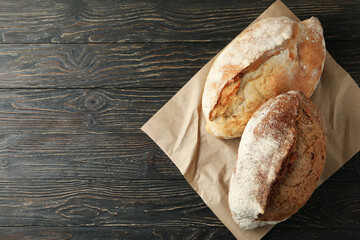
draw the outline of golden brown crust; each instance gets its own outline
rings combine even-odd
[[[310,97],[317,86],[310,81],[306,81],[306,79],[311,79],[315,80],[320,78],[322,73],[325,56],[324,46],[322,47],[324,39],[322,35],[319,28],[320,24],[316,24],[316,21],[311,21],[309,19],[302,22],[304,30],[304,36],[299,43],[297,48],[298,54],[298,60],[299,64],[295,67],[300,69],[294,69],[294,78],[297,81],[291,81],[291,85],[290,88],[299,90],[303,92],[305,96]]]
[[[293,21],[281,22],[277,24],[287,26],[286,31],[292,33],[288,38],[284,38],[282,42],[274,47],[263,52],[246,67],[241,68],[242,64],[234,64],[235,60],[215,62],[212,67],[209,74],[205,88],[203,98],[203,110],[206,117],[208,132],[217,137],[229,138],[240,137],[247,123],[255,111],[264,103],[269,99],[290,90],[300,90],[309,98],[316,87],[321,75],[325,58],[325,47],[320,23],[316,18],[312,18],[299,23]],[[253,34],[255,28],[260,26],[260,24],[248,29],[242,36]],[[251,40],[246,41],[238,40],[239,48],[245,44],[250,46]],[[220,72],[221,79],[218,79],[214,71],[211,71],[213,68]],[[257,42],[255,40],[256,44],[253,48],[257,48],[261,41]],[[225,48],[224,55],[228,52]],[[230,51],[235,51],[230,47]]]

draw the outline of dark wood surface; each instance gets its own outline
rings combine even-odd
[[[138,1],[69,1],[29,0],[0,1],[0,239],[235,239],[232,235],[207,207],[168,158],[151,139],[141,132],[140,127],[159,109],[210,59],[270,5],[274,1],[211,1],[185,0],[169,2],[144,0]],[[360,239],[360,154],[358,153],[315,192],[307,204],[289,220],[277,225],[264,239]],[[290,1],[284,3],[302,19],[316,15],[323,23],[327,48],[337,62],[345,68],[356,81],[360,84],[360,1],[342,1],[320,0]]]

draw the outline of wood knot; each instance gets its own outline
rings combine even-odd
[[[6,167],[9,163],[9,161],[5,159],[1,159],[0,162],[0,167]]]
[[[155,152],[151,152],[147,153],[146,159],[147,157],[147,162],[152,162],[153,163],[156,157]]]
[[[155,152],[151,152],[147,154],[146,155],[146,159],[144,167],[145,167],[144,171],[144,176],[150,178],[159,179],[160,177],[159,173],[157,172],[156,167],[154,164],[156,161],[156,157]]]
[[[0,135],[0,149],[5,149],[13,145],[20,139],[20,135],[18,134],[11,134],[4,136],[4,137]]]
[[[106,220],[111,218],[117,215],[117,213],[115,212],[110,211],[107,209],[102,208],[95,206],[94,206],[87,204],[77,203],[79,204],[64,206],[56,211],[59,215],[65,218],[74,220],[76,219],[84,221],[92,222],[95,220]]]
[[[98,111],[103,108],[106,104],[106,98],[97,93],[88,93],[90,94],[86,96],[84,102],[86,108],[91,111]]]

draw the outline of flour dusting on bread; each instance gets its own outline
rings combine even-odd
[[[260,57],[263,53],[280,45],[292,36],[294,21],[286,17],[279,17],[277,18],[269,18],[264,21],[256,23],[246,30],[224,49],[223,53],[216,58],[212,67],[208,75],[208,79],[206,83],[203,98],[203,109],[205,116],[209,116],[210,112],[216,104],[220,94],[220,91],[215,91],[212,89],[221,89],[224,87],[228,80],[232,79],[240,72]]]
[[[325,137],[319,112],[314,104],[299,91],[290,91],[269,100],[256,111],[246,127],[239,146],[237,164],[230,180],[229,193],[229,205],[234,221],[244,229],[251,229],[268,224],[273,224],[285,220],[297,211],[307,201],[314,189],[323,169],[325,156]]]
[[[227,139],[241,136],[248,121],[256,110],[269,99],[291,90],[300,90],[309,98],[317,86],[324,66],[325,56],[325,46],[321,24],[318,19],[313,17],[302,22],[296,22],[286,17],[278,17],[265,19],[251,26],[231,42],[216,58],[208,74],[202,98],[202,106],[206,121],[206,130],[214,136]]]
[[[276,109],[284,98],[292,98],[288,95],[281,95],[276,98],[268,101],[257,111],[248,123],[239,146],[238,155],[238,159],[234,173],[231,178],[229,196],[229,204],[236,223],[240,225],[244,228],[251,228],[259,225],[252,220],[258,218],[258,215],[264,213],[269,193],[284,159],[295,140],[295,133],[293,128],[294,122],[293,120],[283,122],[284,117],[288,119],[288,115],[296,115],[297,101],[290,101],[294,105],[286,107],[287,112],[281,112]]]

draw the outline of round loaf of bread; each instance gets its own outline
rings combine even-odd
[[[239,146],[237,163],[230,182],[229,191],[229,205],[234,221],[245,229],[251,229],[268,224],[272,224],[287,219],[301,208],[313,193],[323,169],[325,160],[325,136],[320,114],[314,103],[299,91],[290,91],[269,100],[256,111],[246,126]]]
[[[217,137],[226,138],[240,137],[248,121],[256,110],[267,100],[290,90],[301,90],[308,98],[313,93],[322,74],[326,53],[322,27],[318,19],[314,17],[301,22],[296,22],[286,17],[277,17],[263,20],[252,25],[230,43],[216,58],[208,74],[203,94],[202,103],[203,112],[207,122],[206,128],[208,132]]]

